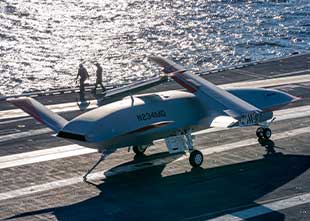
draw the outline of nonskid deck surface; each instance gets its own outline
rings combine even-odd
[[[272,126],[276,154],[266,154],[266,149],[258,144],[255,134],[256,128],[221,130],[210,129],[196,133],[195,146],[204,153],[205,161],[201,168],[192,170],[185,155],[169,155],[162,141],[158,141],[146,151],[146,156],[142,158],[135,158],[133,153],[128,153],[126,148],[118,150],[107,158],[94,172],[90,177],[93,184],[83,183],[81,177],[88,168],[98,159],[99,155],[96,151],[72,144],[53,136],[51,131],[33,120],[7,104],[0,104],[0,220],[186,220],[308,220],[310,211],[310,100],[310,55],[303,55],[211,74],[206,76],[211,81],[224,87],[241,86],[243,81],[255,81],[251,85],[281,89],[304,99],[275,113],[277,119]],[[75,94],[61,94],[52,96],[39,96],[39,100],[54,106],[61,114],[69,119],[81,113],[74,103]],[[168,82],[146,91],[146,92],[179,88],[172,82]]]

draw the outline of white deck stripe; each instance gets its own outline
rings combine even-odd
[[[293,84],[306,82],[310,81],[310,74],[306,74],[304,75],[293,76],[287,77],[276,78],[261,80],[253,81],[249,81],[233,83],[228,84],[220,85],[221,87],[226,89],[229,88],[233,88],[248,87],[252,88],[267,87],[277,86],[287,84]]]
[[[70,145],[53,148],[42,150],[33,151],[24,153],[11,155],[2,157],[0,159],[0,169],[8,168],[13,167],[30,164],[64,158],[76,156],[93,153],[95,153],[98,151],[96,149],[92,149],[72,144],[74,145]]]
[[[281,77],[292,75],[295,75],[305,73],[310,73],[310,69],[303,69],[305,70],[293,71],[295,72],[282,73],[274,75],[272,75],[272,78]]]
[[[292,76],[277,78],[261,80],[253,81],[238,82],[234,83],[219,85],[217,85],[225,89],[229,88],[252,87],[265,87],[278,86],[288,84],[290,84],[308,82],[310,81],[310,74],[306,74],[304,75]],[[53,111],[57,113],[61,112],[78,111],[79,107],[77,106],[76,102],[72,102],[68,103],[59,104],[51,105],[47,105],[46,107]],[[29,116],[28,114],[19,109],[14,109],[10,110],[0,111],[0,120],[4,119],[8,119],[22,117]],[[97,101],[95,100],[91,100],[89,106],[86,108],[89,109],[97,107]]]
[[[29,117],[24,117],[17,119],[8,120],[2,121],[1,120],[0,125],[3,125],[12,123],[19,122],[31,119],[34,119],[32,117],[28,116]]]
[[[2,193],[0,193],[0,201],[10,199],[27,195],[46,191],[51,190],[62,187],[68,186],[82,182],[81,177],[72,177],[74,178],[65,179],[28,187],[10,191]],[[112,176],[126,172],[139,170],[142,169],[159,165],[163,165],[171,162],[171,158],[177,157],[175,155],[171,155],[164,158],[152,160],[135,164],[123,166],[116,169],[110,171],[105,174],[103,174],[107,171],[102,171],[95,173],[89,175],[88,179],[91,180],[103,179],[109,176]],[[256,139],[250,139],[239,142],[232,143],[228,145],[222,145],[209,148],[202,150],[203,154],[207,155],[234,149],[251,145],[258,143]],[[299,135],[306,133],[310,133],[310,127],[306,127],[287,131],[283,133],[274,134],[273,140],[279,140],[277,139],[287,138]],[[187,158],[187,156],[183,156],[173,161],[178,161]]]
[[[46,134],[52,132],[52,130],[48,128],[41,128],[43,129],[28,130],[30,131],[15,133],[9,134],[1,136],[0,137],[0,143],[3,142],[10,141],[15,139],[26,138],[26,137],[39,135]]]
[[[262,215],[263,215],[276,211],[282,210],[293,207],[301,205],[308,203],[310,203],[310,193],[300,195],[281,200],[269,203],[263,204],[262,205],[243,210],[236,212],[211,219],[207,219],[210,221],[240,221],[256,217]]]
[[[93,153],[97,152],[97,150],[83,147],[79,145],[73,144],[69,145],[40,150],[32,151],[24,153],[16,154],[5,156],[0,157],[0,169],[8,168],[13,167],[25,165],[35,163],[42,162],[69,157]],[[301,106],[303,107],[292,108],[278,111],[275,113],[282,114],[277,117],[277,121],[307,116],[310,116],[310,106]],[[193,135],[197,135],[204,134],[212,132],[224,130],[224,128],[211,128],[193,133]],[[253,144],[257,143],[256,139],[251,140]],[[226,147],[228,146],[224,145]]]

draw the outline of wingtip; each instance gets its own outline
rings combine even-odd
[[[302,100],[303,100],[303,98],[298,96],[293,96],[293,98],[292,102],[296,102]]]
[[[7,102],[12,104],[18,107],[20,107],[18,106],[22,103],[29,102],[31,101],[31,98],[27,97],[12,97],[14,98],[10,98],[6,99]]]

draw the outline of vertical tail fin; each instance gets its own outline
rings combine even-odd
[[[57,133],[63,128],[68,121],[57,114],[51,111],[46,107],[37,101],[31,98],[23,97],[22,98],[12,99],[6,100],[10,103],[21,109],[30,115],[38,121],[43,124],[50,128]]]

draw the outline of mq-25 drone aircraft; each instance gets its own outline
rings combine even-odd
[[[203,156],[201,151],[193,149],[192,132],[213,127],[229,128],[251,126],[259,126],[256,132],[258,138],[268,140],[272,134],[269,126],[273,119],[272,111],[299,99],[286,93],[277,90],[269,89],[245,88],[224,90],[170,60],[160,57],[150,57],[150,60],[161,66],[164,74],[182,86],[187,90],[173,90],[149,94],[144,94],[127,97],[122,100],[114,102],[84,113],[69,121],[54,113],[32,98],[20,98],[8,100],[9,102],[22,109],[37,120],[56,132],[57,136],[87,147],[98,149],[102,154],[100,159],[83,177],[85,181],[87,176],[109,153],[113,152],[118,148],[131,147],[136,154],[142,154],[155,140],[164,138],[170,153],[178,151],[190,151],[189,163],[194,167],[199,167],[203,162]]]

